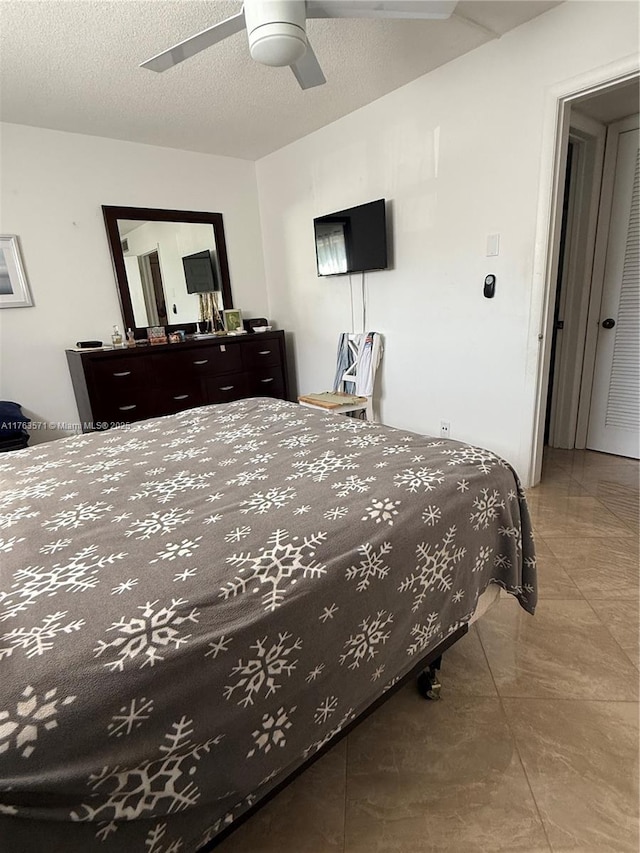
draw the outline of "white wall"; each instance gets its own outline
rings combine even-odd
[[[439,433],[441,419],[451,422],[451,436],[493,449],[509,460],[526,479],[533,431],[539,316],[542,309],[542,281],[534,281],[533,272],[544,121],[552,87],[565,80],[638,52],[638,8],[636,3],[567,3],[258,162],[257,170],[270,315],[292,332],[299,393],[331,387],[338,331],[352,326],[348,277],[316,278],[312,217],[385,196],[392,204],[394,269],[367,274],[367,329],[381,331],[387,340],[382,365],[381,415],[384,423],[431,434]],[[484,299],[481,285],[487,272],[498,276],[495,299]],[[500,257],[485,257],[487,234],[500,233]],[[361,305],[356,298],[356,331],[360,330]],[[352,276],[357,297],[361,276]]]
[[[112,324],[123,325],[100,205],[115,205],[223,212],[234,304],[251,316],[267,316],[267,306],[255,172],[252,162],[3,123],[0,127],[0,233],[19,235],[26,271],[34,297],[35,307],[0,310],[0,398],[18,402],[35,421],[76,423],[78,416],[64,351],[81,339],[99,339],[109,343]],[[58,430],[32,433],[32,443],[61,434]]]

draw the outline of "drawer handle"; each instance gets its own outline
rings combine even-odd
[[[272,378],[268,378],[260,380],[262,382],[260,383],[266,384],[270,383],[274,381],[274,380],[273,376]]]
[[[173,397],[173,399],[177,401],[186,399],[190,396],[187,394],[181,394],[183,395],[178,395]]]
[[[208,359],[205,359],[201,360],[197,360],[193,361],[193,364],[196,365],[202,365],[208,363]]]
[[[131,375],[131,371],[130,370],[128,371],[118,372],[114,372],[113,375],[115,377],[122,377],[126,376]]]
[[[133,405],[121,406],[119,408],[120,411],[127,411],[135,409],[138,405],[134,404]]]
[[[234,386],[232,385],[228,386],[224,386],[219,388],[220,391],[228,391],[233,390]]]
[[[264,351],[259,351],[258,355],[269,355],[271,352],[271,350],[262,350]]]

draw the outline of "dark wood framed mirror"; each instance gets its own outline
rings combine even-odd
[[[102,206],[104,219],[119,295],[125,330],[131,328],[137,337],[146,335],[146,327],[165,326],[168,331],[184,330],[191,333],[203,319],[202,312],[212,305],[220,311],[230,309],[233,305],[222,214],[192,211],[111,206]]]

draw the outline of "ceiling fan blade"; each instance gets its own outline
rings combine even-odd
[[[458,0],[306,0],[306,18],[378,18],[401,19],[449,19],[456,5]]]
[[[244,11],[241,12],[212,26],[143,62],[140,66],[158,72],[162,72],[173,66],[178,64],[187,59],[245,28],[245,22]]]
[[[317,58],[307,38],[307,48],[305,53],[302,58],[290,66],[300,86],[303,90],[315,87],[326,83],[326,79],[321,68]]]

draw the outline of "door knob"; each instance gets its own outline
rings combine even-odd
[[[604,320],[603,320],[601,325],[605,329],[612,329],[615,325],[615,320],[612,318],[608,318]]]

